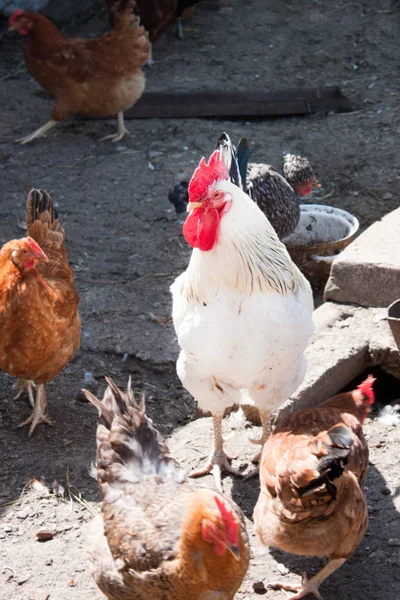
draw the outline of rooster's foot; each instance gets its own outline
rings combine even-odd
[[[267,585],[273,589],[279,589],[285,592],[298,592],[293,595],[287,595],[289,600],[299,600],[310,594],[314,595],[318,600],[323,600],[318,590],[318,585],[313,584],[311,579],[309,582],[306,574],[303,574],[302,583],[300,584],[287,584],[279,582],[272,582]]]
[[[235,469],[230,465],[229,461],[230,457],[227,456],[224,451],[219,451],[218,453],[214,453],[210,458],[206,466],[197,470],[191,472],[189,477],[199,477],[207,474],[211,472],[213,473],[217,489],[222,493],[221,474],[224,470],[236,476],[243,477],[243,473]]]
[[[257,466],[246,474],[244,478],[244,481],[248,481],[248,480],[253,478],[257,476],[258,478],[260,468],[258,464]]]
[[[259,439],[257,439],[249,438],[249,441],[254,444],[259,444],[261,445],[261,449],[251,458],[251,462],[256,463],[256,462],[260,462],[261,457],[262,449],[269,436],[269,435],[264,436],[264,435]]]

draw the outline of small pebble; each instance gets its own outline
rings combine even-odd
[[[54,535],[54,533],[50,530],[41,530],[37,532],[36,535],[38,541],[47,541],[53,539]]]
[[[258,594],[262,594],[266,593],[267,590],[266,589],[263,582],[255,582],[253,585],[253,590]]]

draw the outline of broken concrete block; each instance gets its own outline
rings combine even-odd
[[[305,354],[307,361],[307,370],[305,378],[302,384],[288,402],[283,405],[279,412],[279,417],[292,411],[318,405],[325,400],[334,395],[371,364],[368,349],[374,326],[372,315],[375,309],[365,309],[361,307],[330,303],[325,303],[314,311],[313,319],[315,324],[315,331]]]
[[[318,405],[338,392],[356,377],[372,366],[379,365],[387,372],[400,379],[400,354],[387,321],[387,310],[380,308],[366,308],[359,306],[331,303],[325,303],[314,312],[315,332],[306,351],[307,369],[304,381],[296,392],[281,408],[278,413],[279,418],[293,411]]]
[[[375,223],[371,226],[344,250],[333,262],[330,276],[325,288],[325,300],[340,302],[355,303],[363,306],[382,307],[387,307],[395,300],[400,297],[400,208],[388,214],[380,221]]]

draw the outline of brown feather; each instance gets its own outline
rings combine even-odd
[[[148,58],[150,49],[148,37],[133,10],[135,4],[134,0],[128,0],[124,5],[123,10],[116,10],[115,25],[112,31],[95,39],[71,39],[64,37],[54,24],[43,15],[35,13],[23,13],[23,18],[31,21],[33,25],[24,42],[24,57],[30,73],[55,100],[55,106],[51,115],[54,120],[61,120],[72,114],[84,114],[97,117],[109,116],[125,110],[134,104],[143,92],[145,81],[141,66],[145,64]]]
[[[357,391],[337,395],[315,408],[310,408],[293,413],[281,420],[264,446],[260,466],[261,492],[254,513],[256,528],[263,543],[300,555],[339,557],[347,558],[359,544],[366,530],[368,518],[363,485],[368,464],[368,450],[361,423],[368,399]]]
[[[239,508],[219,494],[188,481],[185,472],[170,454],[166,444],[145,413],[143,400],[140,405],[136,402],[129,382],[127,392],[120,391],[113,381],[108,379],[108,387],[101,402],[86,392],[87,398],[99,408],[101,414],[97,431],[97,473],[102,499],[102,514],[93,521],[90,533],[90,552],[94,577],[102,592],[111,600],[199,600],[203,598],[232,600],[247,570],[249,559],[248,539],[242,515]],[[216,496],[229,506],[238,521],[240,529],[239,545],[240,561],[235,560],[228,550],[220,557],[210,544],[201,537],[202,519],[216,519],[218,509],[215,502]]]
[[[25,239],[9,241],[0,251],[0,328],[2,332],[0,340],[0,369],[20,379],[31,379],[39,383],[49,382],[65,367],[72,358],[80,342],[80,318],[77,310],[79,299],[73,281],[73,272],[69,263],[64,243],[64,234],[49,194],[41,190],[32,190],[28,195],[26,220],[29,234],[47,254],[48,263],[39,263],[36,268],[26,270],[17,268],[11,258],[12,251],[26,243]]]

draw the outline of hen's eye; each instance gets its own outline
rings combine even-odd
[[[25,249],[23,249],[22,252],[22,254],[26,254],[29,252]]]

